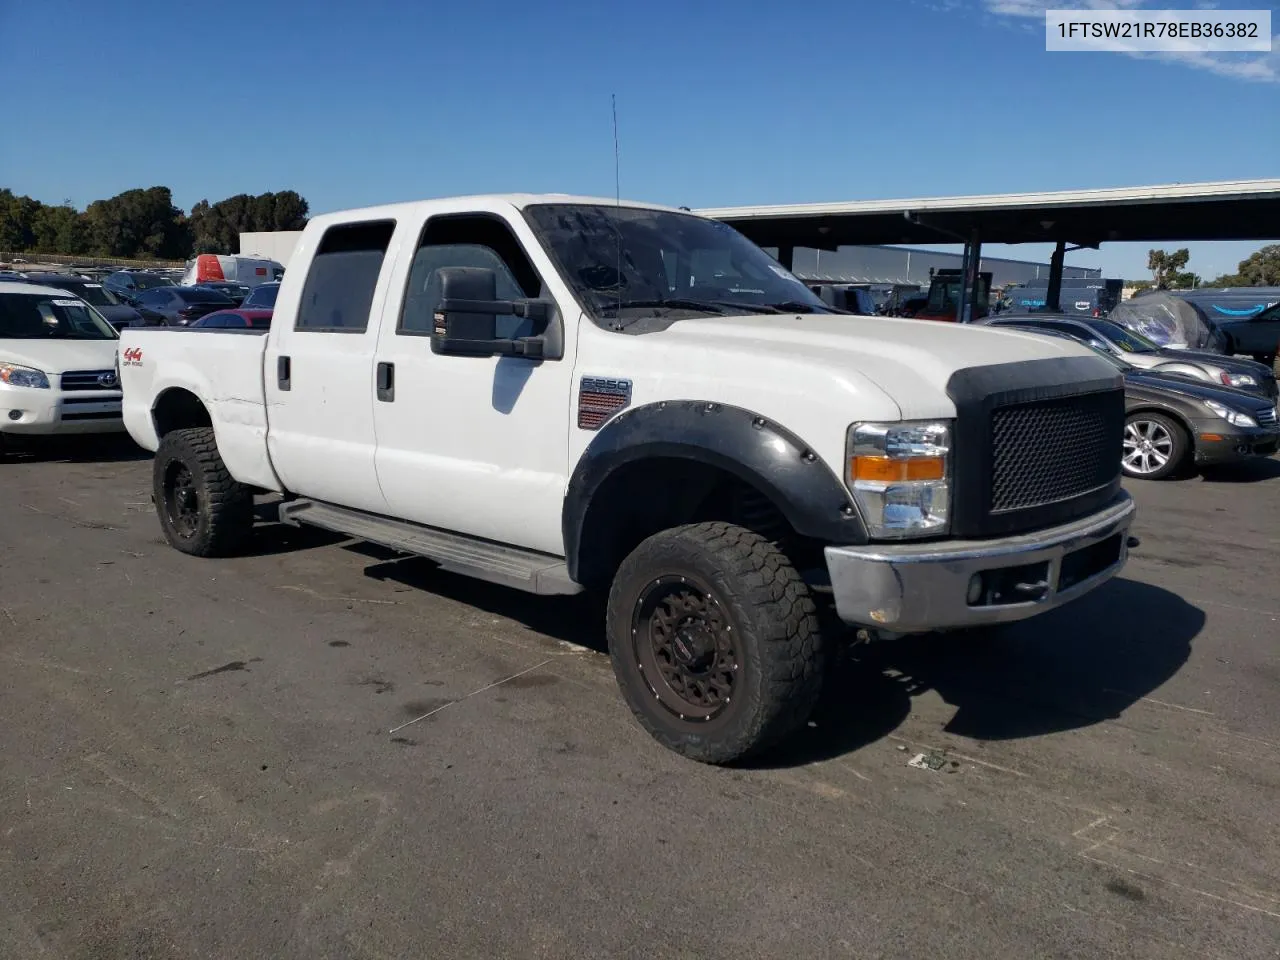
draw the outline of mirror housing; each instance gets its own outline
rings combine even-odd
[[[478,357],[515,356],[536,359],[548,358],[546,338],[539,336],[511,339],[498,337],[496,331],[497,317],[514,315],[545,323],[552,317],[552,303],[542,300],[505,301],[496,299],[497,278],[493,269],[474,267],[447,267],[438,269],[441,298],[433,318],[432,349],[435,353]]]

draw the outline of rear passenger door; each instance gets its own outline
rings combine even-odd
[[[269,426],[268,447],[276,472],[288,490],[308,497],[373,512],[386,512],[388,506],[379,488],[375,462],[373,366],[381,312],[394,256],[388,256],[396,222],[383,219],[331,225],[317,241],[316,253],[308,260],[306,250],[298,250],[299,261],[309,265],[303,285],[283,287],[274,317],[280,331],[268,340],[264,371]]]

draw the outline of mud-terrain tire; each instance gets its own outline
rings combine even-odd
[[[214,431],[206,427],[175,430],[164,436],[153,462],[153,493],[156,510],[166,539],[176,550],[198,557],[226,556],[236,553],[248,541],[253,525],[253,500],[251,490],[231,477],[217,449]]]
[[[614,579],[608,600],[607,631],[614,670],[623,696],[642,726],[663,745],[686,757],[713,765],[744,760],[778,743],[808,720],[820,693],[826,661],[818,615],[807,585],[779,546],[754,532],[722,521],[675,527],[646,539],[623,561]]]

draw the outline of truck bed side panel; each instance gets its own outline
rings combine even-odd
[[[259,334],[162,328],[126,328],[122,333],[120,352],[124,421],[129,434],[145,449],[155,451],[160,444],[155,413],[159,406],[173,399],[172,391],[186,391],[194,395],[208,412],[222,457],[233,477],[241,482],[270,490],[281,489],[267,453],[267,417],[262,376],[266,338]]]

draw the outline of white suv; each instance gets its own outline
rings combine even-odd
[[[120,383],[117,367],[118,335],[108,322],[88,304],[62,290],[25,283],[0,283],[0,450],[9,435],[52,435],[123,432]]]

